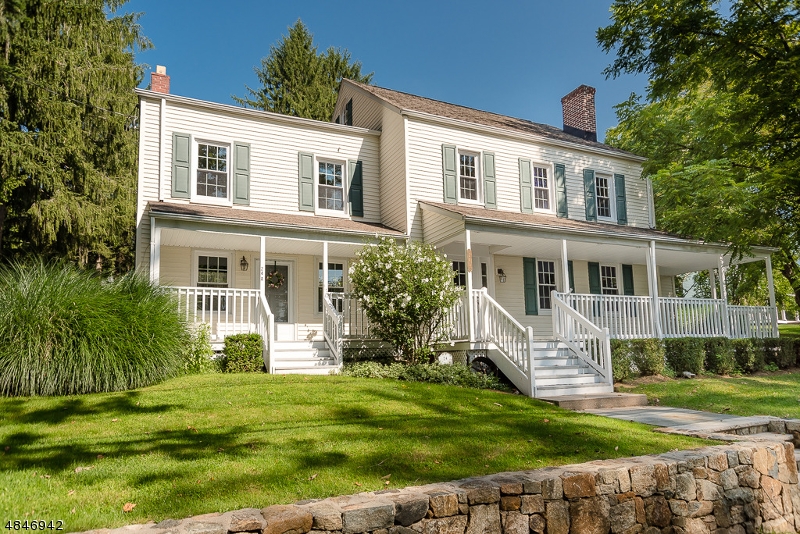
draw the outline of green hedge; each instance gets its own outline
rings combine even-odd
[[[664,345],[657,339],[639,339],[635,340],[612,340],[611,344],[612,358],[612,368],[615,381],[623,380],[635,374],[646,376],[662,374],[665,368],[664,357]]]
[[[225,354],[224,365],[224,370],[229,373],[248,372],[260,372],[265,370],[265,365],[263,360],[262,337],[258,334],[239,334],[225,337],[224,354]]]
[[[435,383],[482,389],[508,390],[501,380],[493,375],[474,372],[469,367],[459,364],[446,365],[434,364],[412,364],[394,363],[386,365],[375,362],[344,363],[341,375],[362,378],[385,378],[409,381]]]
[[[703,371],[705,362],[705,350],[703,338],[670,338],[664,340],[666,361],[669,366],[675,373],[680,374],[687,371],[696,374],[698,374]]]
[[[737,367],[734,348],[731,342],[728,338],[706,338],[704,343],[705,353],[705,369],[713,373],[723,375],[727,375],[736,371]]]

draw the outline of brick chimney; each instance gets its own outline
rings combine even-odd
[[[170,77],[166,73],[166,66],[157,65],[156,72],[151,72],[151,90],[157,92],[169,94],[170,90]]]
[[[564,132],[590,141],[597,141],[595,101],[595,95],[596,89],[586,85],[581,85],[561,99],[563,114],[563,128]]]

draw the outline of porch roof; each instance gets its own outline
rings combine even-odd
[[[193,204],[169,202],[148,202],[149,214],[160,219],[181,220],[214,224],[226,226],[245,226],[257,228],[266,228],[285,231],[316,232],[328,235],[333,234],[363,236],[375,236],[404,237],[403,233],[381,224],[353,220],[346,218],[266,212],[250,208],[206,206]]]

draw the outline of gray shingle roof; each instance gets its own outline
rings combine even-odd
[[[349,83],[402,110],[414,111],[451,119],[459,120],[480,125],[493,127],[519,133],[535,135],[588,147],[597,148],[617,153],[621,155],[636,156],[635,154],[602,143],[586,140],[566,133],[559,128],[522,119],[480,110],[414,95],[394,90],[366,84],[347,79],[342,83]]]

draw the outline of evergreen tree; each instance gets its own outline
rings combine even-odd
[[[361,61],[351,62],[351,54],[345,49],[330,47],[323,53],[319,53],[313,43],[313,36],[299,19],[289,30],[288,36],[283,36],[277,46],[271,46],[269,56],[261,59],[261,66],[254,69],[262,86],[259,90],[245,86],[249,96],[232,98],[241,105],[273,112],[325,121],[331,120],[335,106],[339,84],[343,77],[370,84],[373,73],[361,75]]]
[[[134,234],[137,139],[135,114],[138,102],[133,91],[142,78],[142,69],[134,63],[135,50],[150,47],[133,14],[117,15],[117,10],[126,0],[90,0],[53,2],[49,0],[0,0],[0,42],[3,48],[0,58],[0,254],[6,259],[32,254],[67,258],[78,264],[125,270],[131,266]]]

